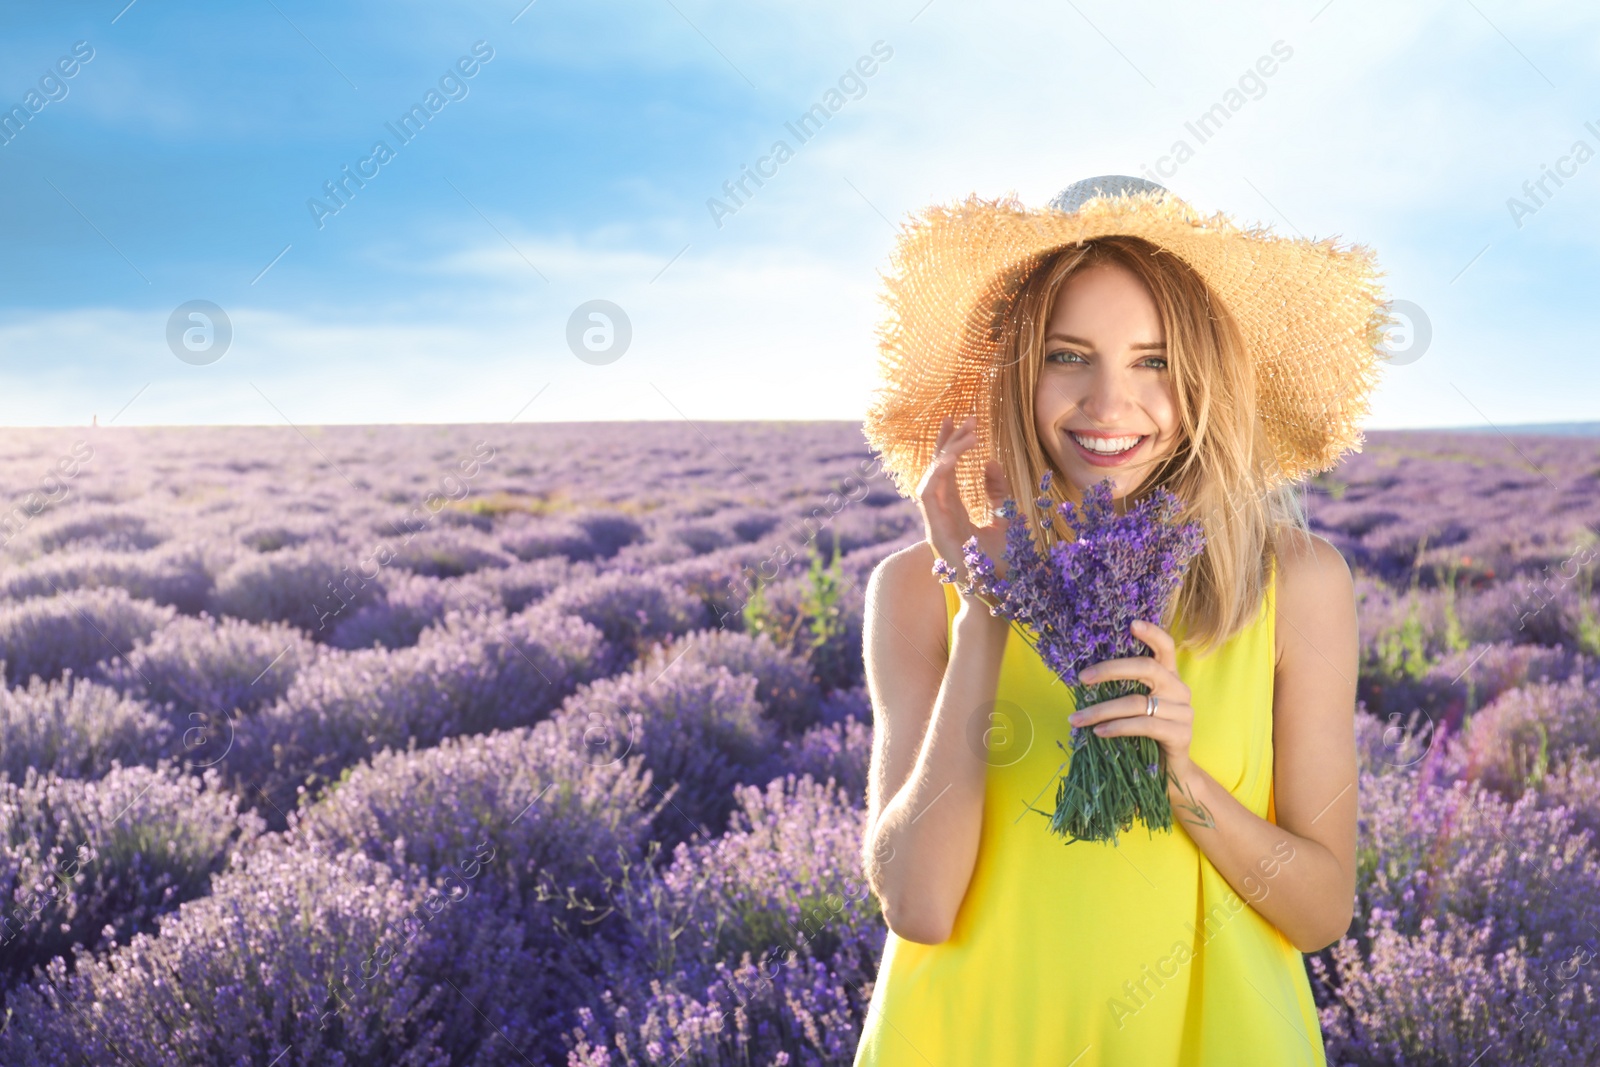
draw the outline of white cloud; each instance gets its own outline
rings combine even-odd
[[[1201,208],[1376,247],[1392,295],[1422,303],[1434,321],[1434,349],[1417,364],[1396,368],[1374,404],[1374,427],[1473,422],[1457,386],[1496,421],[1592,418],[1586,315],[1567,276],[1596,262],[1596,161],[1519,232],[1503,204],[1594,119],[1593,11],[1566,4],[1397,6],[1358,2],[1187,9],[1134,5],[961,4],[912,0],[890,12],[851,5],[744,11],[688,3],[647,16],[676,62],[728,76],[719,48],[754,79],[772,121],[718,159],[661,161],[718,176],[691,199],[592,232],[534,231],[496,213],[509,245],[485,227],[440,255],[406,265],[427,294],[428,314],[406,312],[407,291],[385,307],[346,308],[325,319],[258,308],[233,308],[237,347],[219,364],[198,369],[177,362],[161,341],[165,313],[91,309],[13,317],[0,327],[6,421],[17,424],[75,423],[106,416],[146,382],[153,383],[120,421],[280,422],[251,381],[297,422],[502,420],[548,382],[524,418],[859,418],[872,390],[879,270],[886,266],[895,223],[931,201],[1012,192],[1040,204],[1073,179],[1150,164],[1281,38],[1295,53],[1170,182]],[[895,52],[852,101],[718,230],[703,207],[723,177],[734,177],[878,38]],[[633,319],[634,347],[612,366],[582,364],[564,346],[566,316],[593,297],[617,301]],[[1491,248],[1465,275],[1456,275],[1487,243]]]
[[[0,382],[7,403],[2,420],[11,425],[82,424],[97,414],[103,422],[138,393],[117,424],[447,421],[505,421],[547,384],[525,419],[850,418],[864,408],[870,387],[872,322],[850,297],[858,279],[826,261],[769,250],[723,258],[697,258],[693,248],[663,272],[662,258],[623,250],[586,254],[576,243],[545,243],[518,234],[512,239],[555,280],[547,285],[487,288],[473,297],[465,286],[459,314],[450,321],[406,322],[352,308],[336,322],[248,307],[226,309],[233,325],[233,343],[221,361],[201,367],[182,363],[165,347],[165,314],[96,309],[15,317],[0,325],[0,364],[12,369]],[[613,300],[630,317],[634,337],[625,355],[604,367],[584,363],[566,346],[566,322],[579,303],[598,298]],[[431,265],[439,275],[485,280],[528,269],[517,254],[499,242],[461,250]]]

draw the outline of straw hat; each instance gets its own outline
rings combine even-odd
[[[1030,270],[1056,249],[1092,238],[1120,233],[1141,237],[1179,256],[1196,271],[1237,320],[1256,373],[1258,409],[1277,459],[1264,490],[1331,468],[1364,443],[1360,427],[1386,357],[1381,345],[1392,321],[1377,279],[1382,276],[1370,248],[1275,235],[1268,227],[1241,228],[1220,212],[1207,217],[1160,185],[1140,178],[1112,175],[1079,180],[1041,209],[1029,209],[1010,196],[989,202],[974,195],[957,204],[929,206],[902,226],[882,294],[888,313],[878,330],[880,384],[862,429],[902,494],[912,496],[933,455],[941,418],[977,415],[978,445],[960,458],[957,483],[973,521],[983,525],[992,519],[981,472],[992,451],[988,385],[998,357],[997,310],[1014,297]]]

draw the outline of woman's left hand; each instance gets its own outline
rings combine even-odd
[[[1122,679],[1143,682],[1158,700],[1154,715],[1146,715],[1147,695],[1131,694],[1086,706],[1068,718],[1073,726],[1093,726],[1097,736],[1149,736],[1158,742],[1166,758],[1168,770],[1181,779],[1190,765],[1193,713],[1190,688],[1177,674],[1175,641],[1167,631],[1147,620],[1134,620],[1130,633],[1153,650],[1154,656],[1126,657],[1102,661],[1079,672],[1080,683],[1087,684]]]

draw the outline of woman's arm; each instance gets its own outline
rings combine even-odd
[[[1208,773],[1191,762],[1175,769],[1168,788],[1176,816],[1225,879],[1302,952],[1313,952],[1339,939],[1349,927],[1354,906],[1357,793],[1353,720],[1358,652],[1354,588],[1347,563],[1324,538],[1300,534],[1287,537],[1281,554],[1277,618],[1280,651],[1275,674],[1273,717],[1276,825],[1254,815]]]
[[[974,869],[980,834],[986,761],[970,748],[971,718],[993,696],[1009,624],[974,608],[965,600],[955,619],[953,640],[947,649],[945,593],[932,574],[933,552],[926,540],[889,556],[874,572],[868,584],[864,638],[867,679],[875,720],[863,861],[868,883],[877,895],[888,927],[904,939],[932,945],[948,938]]]
[[[891,555],[874,570],[867,592],[863,641],[867,683],[874,710],[874,734],[862,865],[891,931],[907,940],[933,944],[948,939],[974,870],[981,831],[987,754],[971,743],[973,720],[992,706],[1010,621],[994,615],[971,589],[964,592],[948,638],[944,589],[934,575],[934,561],[943,559],[967,589],[963,548],[972,538],[991,559],[1001,559],[1008,522],[998,515],[982,529],[973,525],[957,484],[956,465],[977,444],[975,415],[957,424],[948,416],[942,419],[932,459],[914,494],[928,534],[925,540]],[[983,467],[985,491],[994,510],[1010,495],[1001,463],[990,459]]]
[[[1191,716],[1187,687],[1176,680],[1173,641],[1161,628],[1136,622],[1134,634],[1151,646],[1156,656],[1109,661],[1093,677],[1138,677],[1162,697],[1158,716],[1167,713],[1169,696],[1179,696],[1172,719],[1143,717],[1144,696],[1124,697],[1094,707],[1090,719],[1104,735],[1147,734],[1159,740],[1168,756],[1169,790],[1175,817],[1224,878],[1302,952],[1315,952],[1340,938],[1349,927],[1354,908],[1357,784],[1353,722],[1358,648],[1353,581],[1343,557],[1323,538],[1301,534],[1289,536],[1281,554],[1277,614],[1279,641],[1273,709],[1275,824],[1255,815],[1188,756]],[[1111,664],[1151,665],[1120,669]]]

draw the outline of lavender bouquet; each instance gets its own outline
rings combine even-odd
[[[1142,618],[1160,624],[1167,601],[1205,541],[1200,524],[1174,522],[1179,499],[1161,488],[1120,516],[1115,513],[1109,477],[1086,491],[1080,509],[1065,501],[1055,509],[1075,537],[1060,539],[1041,555],[1014,500],[1006,499],[997,512],[1009,519],[1004,556],[1008,576],[1001,579],[973,536],[962,547],[970,582],[964,589],[990,604],[991,615],[1006,617],[1068,687],[1078,708],[1149,689],[1144,683],[1120,678],[1090,685],[1078,682],[1079,671],[1107,659],[1151,654],[1150,647],[1130,634],[1131,621]],[[1089,727],[1072,727],[1069,771],[1060,779],[1050,830],[1068,839],[1112,842],[1138,819],[1150,830],[1172,831],[1172,811],[1166,788],[1167,770],[1158,742],[1148,737],[1100,737]],[[1050,471],[1040,481],[1041,527],[1051,528]],[[955,582],[954,570],[942,559],[934,567],[942,582]]]

